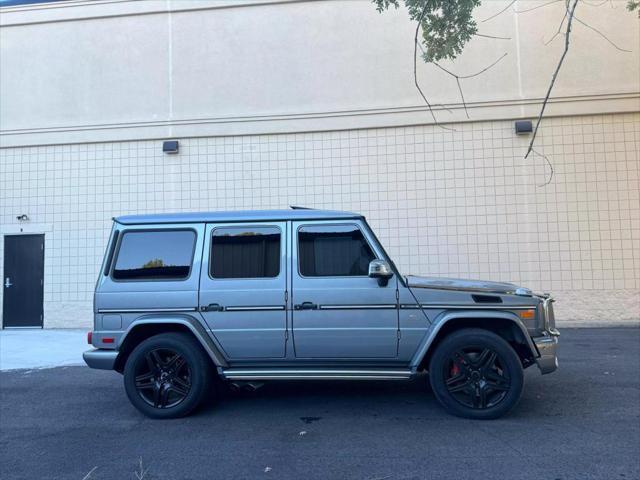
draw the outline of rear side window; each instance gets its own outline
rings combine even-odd
[[[218,228],[213,231],[211,243],[210,270],[210,277],[220,279],[277,277],[280,271],[281,233],[278,227],[230,227],[228,228]]]
[[[196,237],[195,232],[190,230],[168,230],[166,231],[126,231],[122,237],[112,276],[115,280],[177,280],[186,278],[190,275]]]
[[[298,231],[298,250],[300,275],[307,277],[352,276],[368,276],[368,266],[371,261],[376,258],[359,228],[354,225],[323,225],[302,227]]]

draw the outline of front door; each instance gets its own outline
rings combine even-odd
[[[286,240],[287,222],[266,222],[246,224],[207,224],[200,284],[200,310],[207,324],[220,345],[230,359],[248,359],[281,358],[285,356],[287,331],[286,307],[287,255]]]
[[[4,239],[3,319],[3,327],[43,327],[43,289],[44,267],[44,235],[6,235]]]
[[[339,223],[326,221],[322,222],[293,222],[292,275],[293,311],[292,327],[296,358],[330,358],[343,359],[392,358],[397,356],[398,337],[397,278],[393,276],[387,285],[380,286],[376,279],[368,277],[368,266],[371,260],[384,258],[372,239],[368,238],[361,222]]]

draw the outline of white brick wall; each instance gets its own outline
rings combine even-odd
[[[544,121],[536,148],[547,155],[556,172],[550,185],[541,187],[550,171],[542,157],[522,158],[529,138],[514,136],[512,120],[454,124],[455,131],[426,126],[293,134],[181,139],[180,155],[163,155],[160,141],[101,143],[0,149],[0,233],[24,232],[45,232],[45,327],[90,326],[92,293],[113,216],[129,213],[274,208],[296,205],[357,211],[365,214],[403,273],[492,279],[516,282],[540,291],[551,291],[559,299],[555,310],[561,323],[637,321],[640,317],[640,113],[551,118]],[[26,212],[32,221],[19,227],[15,216]],[[0,241],[0,269],[3,265],[3,245]]]

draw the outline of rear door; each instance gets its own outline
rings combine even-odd
[[[280,358],[285,357],[287,330],[285,289],[287,282],[286,259],[287,222],[267,222],[239,224],[207,224],[200,284],[200,312],[229,359],[251,359]]]
[[[397,278],[393,276],[387,284],[381,287],[376,279],[368,277],[368,263],[374,259],[384,259],[382,253],[369,238],[361,222],[356,220],[339,224],[331,221],[315,222],[293,222],[292,277],[292,327],[296,358],[334,358],[338,359],[359,358],[392,358],[397,356],[398,337]]]

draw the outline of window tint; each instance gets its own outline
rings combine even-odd
[[[113,272],[113,278],[119,280],[130,280],[183,279],[189,276],[192,260],[196,235],[193,231],[179,230],[175,231],[154,231],[124,232]]]
[[[368,276],[368,265],[375,257],[359,228],[353,225],[340,225],[334,226],[324,225],[303,227],[298,230],[298,238],[299,266],[301,275],[309,277],[320,276]]]
[[[281,234],[279,229],[275,227],[230,227],[214,229],[211,245],[210,271],[212,278],[253,278],[278,277],[280,269],[280,242]]]

